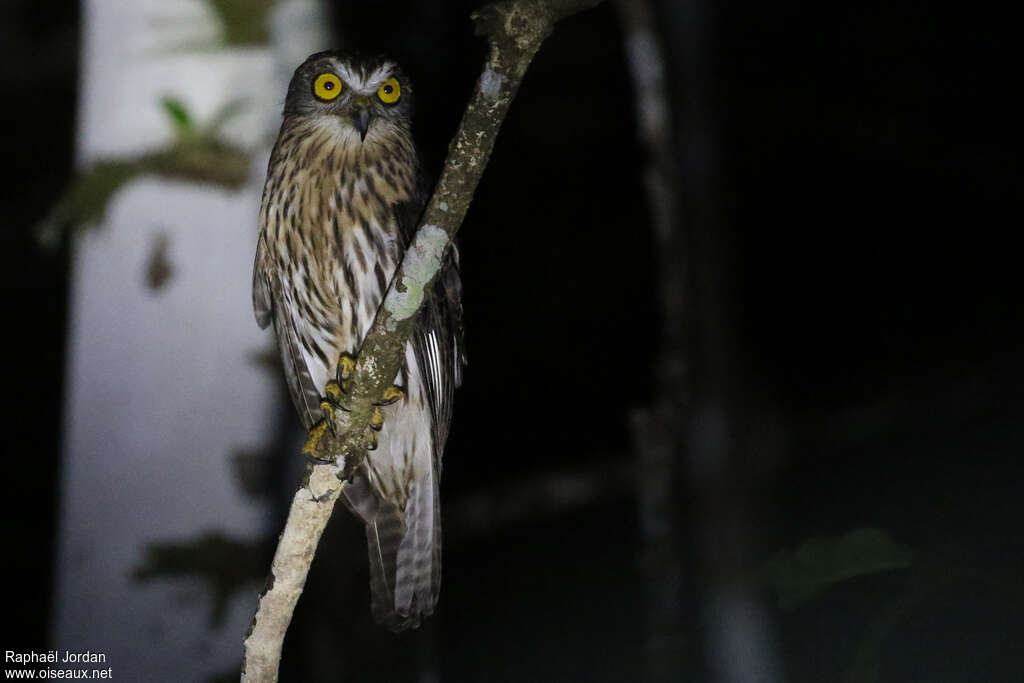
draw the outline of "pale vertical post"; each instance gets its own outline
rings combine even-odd
[[[153,560],[146,550],[156,544],[197,545],[226,541],[256,550],[272,534],[271,499],[245,491],[238,469],[238,453],[262,454],[275,437],[282,408],[276,370],[256,360],[274,352],[272,334],[257,329],[250,301],[251,272],[268,142],[276,131],[283,94],[281,52],[270,45],[226,45],[220,38],[223,28],[211,5],[199,0],[88,0],[84,1],[77,156],[81,169],[100,159],[129,160],[167,146],[174,132],[159,100],[167,94],[182,101],[198,124],[209,120],[232,99],[245,98],[241,111],[223,127],[223,137],[251,153],[250,179],[240,190],[143,174],[112,196],[100,224],[77,232],[73,242],[56,577],[51,639],[54,648],[104,653],[115,680],[201,680],[236,669],[242,657],[240,641],[252,614],[252,597],[263,577],[218,596],[198,570],[172,569],[142,581],[136,573]],[[300,13],[272,12],[272,40],[289,40],[313,23]],[[319,7],[313,0],[280,4]]]

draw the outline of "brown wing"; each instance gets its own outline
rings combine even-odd
[[[423,374],[433,419],[433,434],[435,445],[435,458],[439,465],[451,421],[454,390],[462,383],[462,368],[465,362],[463,338],[461,295],[461,280],[458,268],[458,249],[453,245],[446,257],[446,261],[421,312],[413,338],[413,342],[419,365]]]
[[[255,260],[253,279],[253,305],[257,322],[262,329],[273,322],[288,388],[295,407],[307,430],[322,418],[319,406],[321,396],[314,384],[301,352],[292,316],[288,315],[277,278],[272,276],[266,262],[265,241],[261,232]]]
[[[445,262],[420,312],[412,341],[425,384],[432,415],[435,458],[439,474],[441,459],[451,420],[454,389],[462,384],[462,368],[465,362],[461,296],[462,292],[458,247],[453,243],[445,255]],[[410,244],[429,196],[429,186],[421,174],[416,197],[395,207],[395,213],[401,236],[405,245]]]

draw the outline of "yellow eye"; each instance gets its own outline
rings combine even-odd
[[[401,88],[398,80],[392,77],[386,80],[380,87],[377,92],[378,97],[384,104],[392,104],[398,101],[401,95]]]
[[[342,84],[339,78],[335,75],[331,73],[324,73],[317,76],[314,82],[314,93],[317,98],[326,101],[334,100],[342,91]]]

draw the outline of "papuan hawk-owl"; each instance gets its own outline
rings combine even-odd
[[[397,64],[388,59],[335,51],[312,54],[293,74],[286,97],[282,125],[270,159],[260,214],[260,231],[254,269],[253,295],[256,317],[261,328],[273,323],[291,396],[310,437],[306,450],[323,434],[330,411],[344,406],[345,380],[415,230],[430,192],[422,175],[411,131],[412,86]],[[451,418],[453,391],[461,382],[463,361],[460,279],[455,245],[448,250],[443,268],[422,306],[414,333],[405,350],[404,365],[371,421],[376,445],[343,488],[341,499],[367,526],[372,611],[377,621],[396,631],[418,626],[423,617],[432,613],[440,588],[441,530],[439,491],[441,460]]]

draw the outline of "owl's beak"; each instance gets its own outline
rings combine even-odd
[[[370,110],[366,107],[359,107],[353,114],[353,122],[360,133],[361,141],[364,141],[370,124]]]

